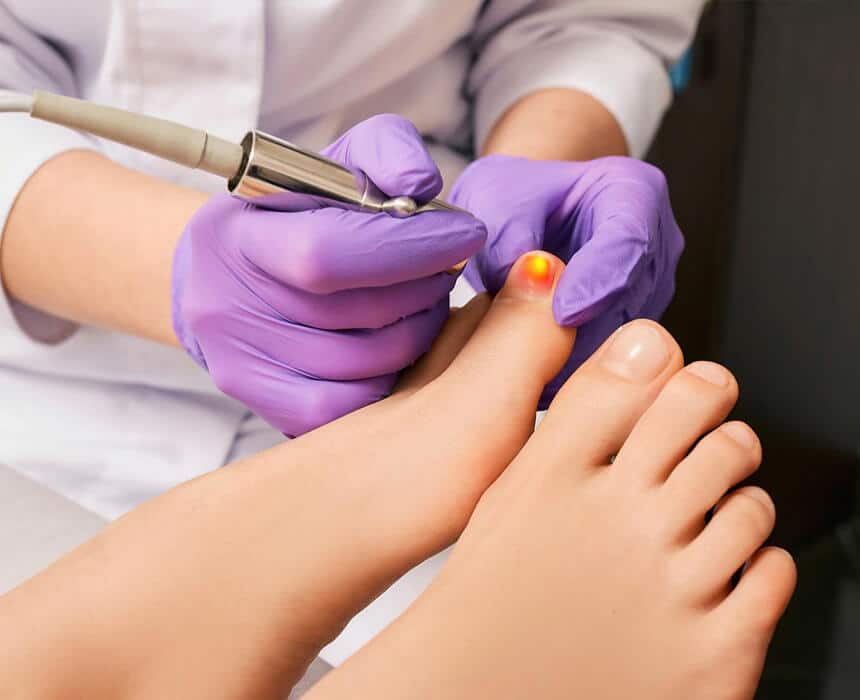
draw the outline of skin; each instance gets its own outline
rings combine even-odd
[[[727,497],[707,528],[704,513],[759,464],[760,446],[750,428],[736,422],[718,427],[737,398],[737,387],[728,371],[707,362],[683,368],[680,351],[665,331],[647,320],[630,323],[620,350],[614,337],[568,382],[536,434],[529,439],[535,407],[545,379],[555,373],[571,348],[574,333],[553,323],[550,300],[561,262],[545,256],[553,275],[521,259],[491,307],[483,295],[453,317],[434,347],[391,397],[293,441],[185,484],[137,509],[41,574],[0,599],[0,695],[27,698],[281,698],[318,651],[356,611],[414,564],[463,535],[441,577],[405,616],[311,692],[316,700],[361,697],[528,697],[624,697],[740,700],[751,697],[770,635],[794,585],[793,563],[781,550],[758,550],[773,526],[773,507],[764,491],[749,488]],[[732,591],[730,576],[750,555],[755,559]],[[682,458],[703,432],[708,434],[687,459]],[[470,410],[477,395],[484,410]]]
[[[499,154],[526,157],[538,160],[565,160],[584,161],[606,156],[630,154],[625,138],[618,122],[602,104],[586,93],[570,89],[556,88],[537,91],[525,96],[512,105],[495,124],[481,150],[481,155]]]
[[[481,697],[490,683],[498,697],[521,697],[539,683],[545,696],[669,697],[750,698],[773,627],[793,588],[794,566],[780,550],[757,550],[773,524],[772,503],[755,489],[724,500],[720,528],[702,529],[703,512],[759,462],[757,441],[740,451],[695,449],[694,471],[676,460],[734,403],[729,379],[719,401],[699,389],[685,393],[672,387],[691,381],[671,340],[666,367],[636,391],[595,370],[580,372],[541,434],[482,498],[528,437],[538,392],[569,352],[573,333],[556,327],[547,309],[551,288],[539,274],[512,275],[519,291],[502,295],[461,354],[456,354],[487,306],[482,297],[457,317],[398,395],[303,438],[185,485],[123,518],[90,543],[0,601],[0,655],[10,661],[0,674],[0,691],[25,697],[280,697],[318,651],[359,608],[414,564],[453,541],[471,517],[471,523],[443,577],[400,622],[316,690],[316,697],[405,696]],[[17,299],[60,316],[174,344],[169,321],[169,259],[181,229],[204,196],[133,173],[91,154],[68,152],[51,161],[24,187],[8,224],[0,262],[8,289]],[[511,107],[488,139],[484,153],[582,159],[627,152],[617,122],[591,98],[564,90],[535,93]],[[656,650],[626,674],[618,674],[618,649],[631,638],[643,642],[623,652],[625,659]],[[643,571],[659,573],[653,580],[617,576],[632,548]],[[104,250],[118,212],[133,221],[121,244]],[[754,560],[735,592],[728,593],[730,575],[751,554]],[[573,624],[602,632],[577,645],[568,645]],[[117,196],[81,210],[86,193],[107,189]],[[606,468],[610,454],[653,478],[646,490],[636,469]],[[687,472],[718,477],[703,494],[697,478],[671,478]],[[731,668],[737,681],[717,696],[711,691]],[[686,425],[692,407],[704,406],[704,425]],[[608,594],[625,606],[594,606],[595,596]],[[612,528],[599,528],[609,505],[618,516]],[[499,413],[469,410],[476,395]],[[131,294],[139,301],[132,310],[111,301]],[[725,426],[705,439],[716,445],[730,430]],[[487,580],[510,581],[508,588],[487,587]],[[489,446],[475,435],[503,436]],[[45,238],[58,244],[46,261]],[[654,446],[668,446],[672,454],[654,455]],[[661,400],[678,390],[683,401]],[[543,572],[525,581],[522,570]]]
[[[422,597],[384,632],[311,690],[308,700],[339,700],[351,697],[396,698],[582,698],[664,700],[748,700],[753,697],[772,632],[793,591],[796,573],[793,561],[782,549],[761,547],[773,528],[775,509],[767,493],[751,486],[724,493],[757,469],[762,449],[752,429],[739,422],[723,423],[737,397],[737,384],[727,369],[704,361],[684,367],[680,349],[662,328],[645,320],[621,328],[563,387],[536,432],[503,475],[484,493],[445,567]],[[731,578],[747,562],[736,587]],[[716,505],[716,513],[706,524],[706,513]]]
[[[448,545],[460,534],[483,491],[500,474],[528,438],[542,385],[559,369],[573,344],[574,330],[560,328],[551,320],[551,283],[518,272],[488,313],[489,299],[482,295],[453,317],[432,350],[403,382],[394,396],[299,438],[180,486],[116,521],[96,538],[0,600],[0,697],[22,687],[21,697],[170,697],[281,698],[317,653],[361,608],[411,567]],[[476,394],[488,401],[490,411],[471,410]],[[501,425],[506,427],[490,445],[481,436]],[[544,338],[537,353],[530,347],[535,336]]]
[[[130,170],[93,152],[73,151],[60,154],[43,165],[22,188],[7,221],[0,248],[0,272],[8,294],[30,306],[71,321],[115,330],[177,346],[170,318],[170,279],[173,250],[189,218],[208,198],[204,194]],[[539,159],[580,160],[627,153],[625,139],[615,119],[601,104],[583,92],[565,89],[548,89],[529,94],[512,106],[500,119],[486,141],[482,154],[501,153]]]
[[[39,168],[22,189],[7,221],[0,249],[0,263],[5,288],[12,297],[35,308],[74,322],[103,327],[178,346],[170,320],[170,280],[173,251],[187,222],[208,196],[125,168],[94,152],[70,151],[58,155]]]

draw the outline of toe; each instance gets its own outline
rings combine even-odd
[[[437,355],[428,355],[426,363],[409,382],[431,381],[407,397],[412,425],[405,433],[411,441],[410,452],[431,454],[434,464],[457,465],[457,490],[471,494],[464,502],[471,510],[474,501],[509,464],[533,431],[537,406],[543,387],[559,371],[572,350],[576,330],[561,327],[554,321],[551,305],[554,283],[564,266],[560,260],[546,253],[528,253],[513,266],[504,286],[484,314],[479,308],[473,312],[483,317],[473,332],[470,318],[464,318],[460,330],[454,329],[448,338],[440,339]],[[426,479],[438,479],[439,469],[426,469]],[[438,375],[440,368],[452,357],[450,365]],[[458,322],[465,309],[455,316],[454,323]],[[411,489],[423,488],[413,480]],[[539,265],[532,262],[536,257],[543,260]],[[459,344],[470,335],[461,350]]]
[[[772,532],[775,522],[775,508],[769,495],[762,489],[750,486],[740,488],[728,495],[717,508],[711,520],[696,539],[683,549],[679,557],[680,570],[686,572],[682,577],[690,582],[693,596],[706,602],[724,593],[732,577],[763,544]]]
[[[708,362],[695,362],[676,374],[664,387],[655,401],[638,422],[622,448],[615,463],[615,468],[630,470],[632,477],[651,484],[662,483],[703,434],[720,424],[726,417],[737,400],[738,390],[736,381],[729,371],[717,364]]]
[[[526,436],[513,426],[525,426],[529,434],[533,427],[536,408],[543,387],[560,369],[571,352],[575,335],[575,330],[558,326],[553,319],[551,304],[554,283],[564,266],[562,262],[549,254],[532,252],[521,257],[513,267],[503,288],[497,296],[476,330],[445,372],[421,392],[429,400],[443,403],[447,422],[456,421],[480,434],[482,429],[495,431],[501,435],[522,438],[517,450]],[[493,443],[506,441],[493,439]]]
[[[705,516],[725,495],[732,488],[755,472],[761,461],[761,445],[756,435],[750,427],[741,422],[734,421],[726,424],[704,437],[688,456],[676,467],[661,490],[662,510],[672,521],[673,530],[683,542],[687,543],[699,534],[705,526]]]
[[[636,320],[619,329],[566,383],[558,393],[529,448],[547,450],[569,465],[572,458],[584,466],[606,465],[619,450],[634,426],[668,380],[683,364],[682,354],[674,339],[658,324],[645,320]]]
[[[762,634],[767,643],[775,626],[787,607],[795,588],[797,575],[795,563],[788,552],[775,546],[762,549],[755,554],[743,573],[738,584],[723,603],[716,609],[715,613],[730,625],[743,626],[752,633]]]
[[[452,310],[450,317],[430,349],[400,380],[395,390],[395,395],[404,396],[411,394],[440,376],[466,344],[489,309],[490,297],[486,294],[479,294],[461,309]]]

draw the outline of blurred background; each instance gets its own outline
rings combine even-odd
[[[776,635],[758,696],[760,700],[860,698],[860,512],[857,507],[860,466],[860,309],[860,231],[855,212],[860,200],[860,3],[856,0],[717,0],[709,6],[689,56],[675,70],[677,97],[648,158],[667,172],[677,218],[689,244],[681,265],[677,296],[665,320],[691,360],[710,359],[725,363],[738,376],[742,396],[735,414],[762,431],[765,462],[756,480],[773,493],[779,514],[773,542],[788,547],[799,561],[799,589]]]

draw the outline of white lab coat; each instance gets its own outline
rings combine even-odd
[[[689,41],[704,0],[377,0],[130,1],[2,0],[0,4],[0,89],[27,91],[42,88],[170,118],[237,140],[252,125],[312,148],[321,148],[354,123],[378,112],[395,112],[410,118],[427,138],[449,184],[466,162],[454,150],[477,149],[499,116],[518,98],[541,87],[573,87],[589,92],[616,116],[635,156],[645,151],[672,96],[666,69]],[[114,517],[157,493],[243,454],[276,443],[280,436],[212,387],[207,375],[177,350],[96,328],[79,328],[2,298],[0,307],[0,460],[102,515]],[[17,114],[0,116],[0,232],[19,190],[38,167],[60,151],[77,148],[96,149],[123,164],[180,183],[212,191],[221,186],[214,178]],[[381,599],[328,653],[335,663],[409,601],[433,568],[426,566],[411,576],[420,580]]]

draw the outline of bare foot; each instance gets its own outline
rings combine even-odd
[[[300,526],[303,532],[313,532],[312,546],[325,542],[333,557],[316,557],[318,565],[308,569],[304,584],[311,593],[303,642],[313,641],[315,647],[330,642],[353,616],[409,569],[452,543],[461,534],[480,497],[509,464],[533,432],[536,408],[543,386],[554,376],[571,352],[576,331],[556,325],[551,310],[552,291],[564,264],[549,253],[527,253],[513,268],[506,285],[493,301],[483,294],[453,316],[431,350],[403,380],[392,397],[293,441],[288,455],[291,468],[322,476],[329,484],[326,500],[307,512],[315,516],[314,523]],[[340,517],[330,517],[334,508]]]
[[[760,549],[774,525],[775,508],[764,490],[748,487],[724,494],[758,467],[761,447],[753,431],[741,422],[723,423],[737,397],[737,383],[722,366],[697,362],[682,370],[682,354],[668,334],[656,324],[637,320],[619,331],[567,382],[540,427],[510,467],[483,496],[444,570],[418,602],[371,644],[321,681],[308,698],[566,698],[666,700],[739,700],[753,697],[772,632],[794,589],[795,569],[790,555],[776,548]],[[738,585],[732,589],[731,578],[749,561]],[[706,525],[706,513],[719,502],[717,512]]]
[[[0,600],[0,657],[9,661],[0,671],[0,690],[41,683],[34,697],[282,697],[316,654],[359,610],[405,572],[458,537],[482,494],[507,466],[530,436],[541,389],[558,371],[571,351],[575,331],[554,324],[551,309],[552,288],[562,262],[538,253],[517,264],[495,302],[480,297],[454,317],[429,353],[404,382],[398,394],[295,440],[197,479],[143,505],[62,561]]]

